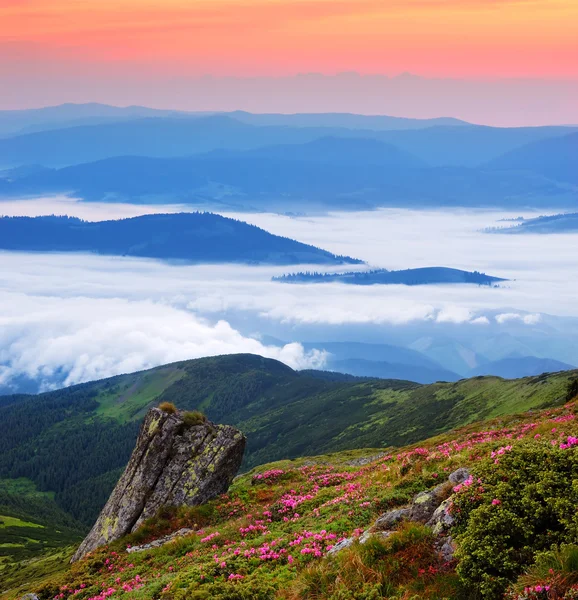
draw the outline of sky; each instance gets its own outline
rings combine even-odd
[[[243,215],[244,219],[277,233],[366,260],[370,265],[392,268],[440,265],[481,271],[511,279],[497,289],[474,286],[351,286],[340,284],[290,285],[272,282],[271,276],[303,267],[216,265],[168,265],[162,261],[77,254],[23,253],[1,252],[2,276],[0,283],[0,387],[18,373],[43,378],[49,386],[56,373],[67,373],[62,383],[70,384],[190,358],[222,353],[251,352],[281,360],[294,368],[322,368],[327,358],[323,352],[307,351],[297,342],[340,340],[368,341],[403,345],[422,344],[431,336],[459,342],[495,359],[512,352],[547,356],[578,365],[575,339],[578,334],[577,281],[567,275],[574,270],[578,234],[507,236],[480,232],[510,213],[385,210],[294,218],[270,214]],[[159,211],[168,207],[114,205],[112,214],[110,205],[49,199],[2,205],[4,214],[41,214],[65,212],[91,219]],[[284,342],[262,341],[267,334]]]
[[[196,110],[312,111],[329,110],[399,114],[406,110],[408,116],[457,116],[484,122],[493,117],[482,105],[491,104],[496,124],[518,124],[513,106],[518,104],[518,120],[529,124],[578,122],[578,110],[570,83],[578,81],[578,3],[571,0],[165,0],[0,0],[0,108],[30,107],[66,101],[106,101],[116,104],[136,103]],[[425,92],[431,94],[433,105],[428,107],[423,96],[416,102],[403,102],[422,90],[408,85],[408,72],[426,81]],[[341,81],[339,103],[335,97],[335,75],[352,72],[362,77],[357,94],[348,81]],[[509,106],[500,118],[500,98]],[[461,106],[451,103],[457,87]],[[311,85],[311,73],[322,80],[322,84]]]

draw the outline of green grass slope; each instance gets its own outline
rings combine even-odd
[[[95,552],[57,574],[16,580],[3,597],[18,598],[25,592],[37,592],[41,600],[98,600],[119,598],[173,600],[442,600],[531,600],[574,599],[578,593],[578,518],[576,514],[578,466],[578,404],[571,398],[578,389],[576,384],[571,392],[567,386],[563,406],[488,419],[400,449],[350,451],[265,464],[237,478],[226,495],[198,508],[164,509],[137,532]],[[391,536],[354,544],[336,555],[327,552],[345,537],[359,537],[383,512],[407,504],[415,495],[444,481],[451,472],[463,466],[472,471],[470,483],[444,488],[455,523],[451,533],[458,548],[453,560],[439,556],[439,540],[429,528],[416,523],[402,523]],[[185,527],[194,531],[160,547],[128,554],[127,550]],[[504,407],[514,398],[526,408],[538,385],[547,390],[547,377],[538,382],[523,381],[523,394],[506,393]]]
[[[133,448],[141,418],[149,407],[167,400],[186,410],[199,409],[213,420],[237,425],[249,438],[244,466],[245,470],[267,462],[346,450],[407,445],[482,419],[556,405],[563,401],[568,382],[578,375],[572,371],[516,380],[483,377],[451,383],[420,385],[411,382],[334,377],[314,372],[297,373],[280,362],[252,355],[231,355],[181,362],[133,374],[119,376],[34,396],[5,397],[0,408],[0,478],[15,490],[15,481],[25,479],[34,491],[34,508],[14,516],[37,523],[33,516],[45,510],[47,523],[55,529],[64,513],[72,524],[69,533],[57,539],[62,547],[94,522],[124,467]],[[29,495],[21,491],[5,495],[3,514],[11,515]],[[6,546],[6,556],[20,553]]]

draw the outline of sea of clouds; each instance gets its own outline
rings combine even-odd
[[[71,384],[191,358],[237,352],[251,352],[280,360],[294,368],[323,368],[327,357],[323,351],[307,351],[293,340],[306,339],[308,331],[334,339],[350,339],[357,332],[383,327],[383,333],[429,323],[453,335],[459,327],[480,331],[491,330],[539,332],[564,336],[564,326],[553,326],[552,318],[578,317],[578,283],[575,279],[577,235],[501,235],[482,233],[483,228],[496,225],[499,218],[517,216],[493,212],[472,212],[383,210],[370,212],[294,217],[266,214],[231,215],[283,235],[339,253],[359,257],[376,267],[401,268],[424,266],[444,266],[482,271],[511,280],[496,288],[451,285],[439,286],[353,286],[340,284],[292,285],[271,282],[271,276],[302,268],[231,266],[179,266],[151,260],[76,254],[0,253],[0,387],[22,375],[41,381],[44,388]],[[127,217],[150,212],[172,212],[184,209],[178,206],[162,207],[81,203],[61,198],[2,203],[0,214],[69,214],[92,220]],[[260,340],[281,330],[287,343],[266,343]]]

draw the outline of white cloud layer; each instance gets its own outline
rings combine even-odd
[[[21,373],[50,382],[64,370],[67,384],[139,369],[178,360],[232,352],[252,352],[280,360],[295,368],[321,368],[326,357],[320,352],[306,353],[299,344],[266,345],[241,333],[227,322],[231,315],[252,315],[259,323],[284,324],[285,330],[328,327],[408,326],[421,323],[447,328],[472,324],[478,330],[544,327],[542,315],[578,316],[578,281],[570,275],[577,271],[578,236],[491,235],[478,232],[508,214],[485,212],[456,213],[387,210],[297,218],[265,214],[233,215],[278,233],[340,253],[365,259],[371,265],[390,268],[445,266],[481,271],[512,279],[498,288],[453,285],[433,286],[356,286],[339,284],[293,285],[270,282],[271,276],[304,267],[176,266],[149,260],[91,255],[0,253],[0,366],[0,383]],[[0,214],[73,214],[92,220],[163,211],[168,208],[74,203],[63,199],[0,204]]]
[[[0,365],[0,383],[8,384],[15,375],[25,375],[31,378],[68,385],[134,371],[181,360],[230,353],[253,353],[279,360],[296,369],[324,367],[326,353],[315,350],[306,353],[300,344],[292,343],[279,347],[267,345],[242,335],[222,319],[212,324],[190,313],[159,302],[78,297],[64,298],[0,293]],[[61,372],[67,373],[63,381],[57,376]]]

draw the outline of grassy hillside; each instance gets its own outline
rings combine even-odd
[[[35,396],[4,398],[0,426],[0,478],[11,479],[24,477],[34,482],[40,491],[53,493],[56,504],[87,525],[93,521],[132,451],[140,420],[150,406],[163,401],[173,402],[185,409],[197,409],[206,413],[211,420],[237,425],[248,437],[245,468],[273,460],[348,449],[409,444],[476,420],[555,404],[563,397],[567,382],[577,374],[569,372],[518,380],[506,380],[490,377],[427,385],[391,380],[368,380],[334,381],[314,372],[298,373],[279,362],[251,355],[232,355],[188,361],[81,385]]]
[[[71,568],[63,564],[61,574],[28,579],[13,577],[12,585],[19,588],[6,593],[5,598],[16,598],[25,591],[37,591],[41,600],[74,598],[78,600],[125,597],[134,599],[195,600],[358,600],[397,599],[498,600],[507,589],[510,600],[576,599],[578,572],[574,566],[578,557],[575,509],[578,493],[572,483],[578,476],[577,405],[572,401],[561,407],[495,418],[397,450],[348,451],[263,465],[236,479],[228,494],[202,507],[164,510],[136,533],[97,551]],[[452,533],[458,549],[453,559],[442,558],[437,550],[439,542],[432,530],[416,523],[402,523],[389,538],[376,537],[363,545],[356,540],[350,548],[332,556],[327,552],[344,537],[358,538],[383,512],[406,504],[418,493],[444,481],[452,470],[465,466],[472,470],[474,484],[446,486],[445,497],[450,497],[456,521]],[[518,382],[522,392],[517,395],[514,383],[504,390],[503,402],[488,410],[487,415],[501,412],[507,406],[524,410],[553,383],[546,379]],[[130,553],[126,550],[176,531],[185,526],[195,531],[161,547]],[[480,379],[463,383],[464,393],[473,390]]]
[[[3,496],[1,513],[48,527],[49,542],[65,547],[91,525],[107,499],[133,449],[140,421],[149,407],[168,400],[185,409],[200,409],[215,421],[237,425],[248,437],[244,470],[267,462],[346,450],[399,446],[414,443],[475,421],[556,405],[563,401],[569,381],[578,376],[575,371],[516,380],[483,377],[451,383],[421,385],[406,381],[358,379],[311,372],[298,373],[279,362],[252,355],[230,355],[182,362],[34,396],[4,397],[0,409],[0,479],[11,493]],[[0,544],[11,544],[13,532],[0,532]],[[6,546],[5,554],[14,558],[22,549]],[[67,518],[67,531],[59,526]]]

